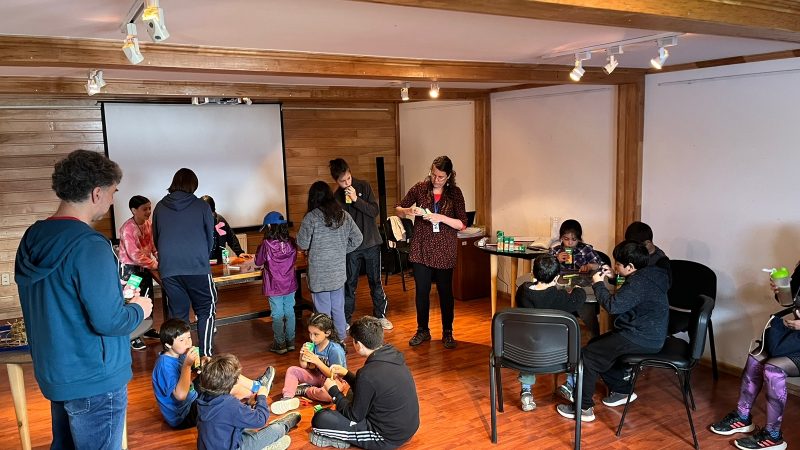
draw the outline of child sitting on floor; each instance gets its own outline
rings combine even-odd
[[[287,433],[300,422],[300,413],[291,413],[266,425],[269,414],[267,403],[268,389],[264,386],[253,386],[255,397],[255,403],[252,407],[242,402],[230,393],[237,383],[241,370],[240,363],[234,355],[228,354],[214,355],[204,366],[199,378],[199,388],[201,392],[197,400],[198,420],[197,425],[198,431],[197,446],[199,450],[213,449],[246,450],[256,449],[265,450],[286,450],[291,441]]]
[[[152,375],[153,388],[157,403],[164,419],[174,429],[184,429],[194,427],[197,422],[197,393],[192,382],[194,376],[192,370],[199,367],[200,359],[197,346],[193,348],[189,325],[184,320],[172,318],[163,323],[160,331],[160,335],[163,351],[156,360]],[[237,398],[247,398],[255,386],[264,386],[269,392],[275,375],[275,369],[269,365],[263,375],[254,381],[240,375],[237,382],[229,392]],[[208,357],[202,358],[207,361]]]
[[[288,368],[285,378],[282,399],[273,403],[271,409],[274,414],[281,414],[299,407],[299,400],[296,396],[303,396],[313,400],[324,402],[332,402],[331,397],[323,387],[324,381],[331,376],[330,367],[334,363],[346,368],[346,359],[345,352],[330,316],[322,313],[315,313],[309,318],[308,329],[313,350],[307,347],[308,343],[300,350],[300,366],[292,366]],[[299,386],[299,382],[305,384]],[[341,388],[347,385],[343,383]]]
[[[557,287],[555,281],[560,269],[559,263],[553,255],[542,255],[535,258],[533,265],[534,282],[523,283],[518,289],[516,295],[516,303],[518,307],[563,310],[577,315],[586,300],[586,292],[580,288],[576,288],[569,291]],[[519,379],[521,386],[521,407],[523,411],[532,411],[536,406],[531,389],[536,379],[535,374],[520,372]]]

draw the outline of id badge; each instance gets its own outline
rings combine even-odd
[[[439,225],[441,225],[437,222],[433,223],[432,224],[433,232],[436,233],[437,233],[441,230],[439,230]]]

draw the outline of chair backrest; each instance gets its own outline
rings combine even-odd
[[[708,324],[715,305],[715,300],[707,295],[701,294],[699,297],[700,301],[693,306],[691,310],[691,315],[689,325],[689,338],[691,357],[695,361],[700,359],[704,351],[707,334]]]
[[[695,305],[699,303],[699,295],[705,295],[713,299],[716,298],[717,277],[711,269],[700,263],[684,260],[670,260],[670,264],[672,275],[672,283],[668,292],[669,304],[673,307],[689,310],[693,310]]]
[[[610,257],[605,253],[601,251],[594,249],[594,250],[597,254],[603,263],[612,266],[612,263]]]
[[[403,240],[403,235],[398,236],[395,232],[395,228],[392,223],[400,218],[396,216],[389,216],[385,221],[383,225],[387,240],[395,243]]]
[[[494,357],[504,366],[520,370],[527,369],[535,372],[562,371],[577,364],[580,357],[580,330],[576,317],[572,314],[559,310],[523,308],[510,308],[495,314],[492,323],[492,345]]]

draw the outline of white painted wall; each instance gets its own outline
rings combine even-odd
[[[795,200],[800,163],[798,139],[800,92],[800,59],[796,58],[647,76],[646,83],[642,217],[654,230],[655,241],[672,259],[687,259],[707,264],[718,276],[717,302],[713,316],[718,361],[742,367],[750,339],[758,333],[769,313],[780,309],[770,296],[767,276],[759,269],[779,265],[793,268],[800,255],[800,211]]]
[[[616,91],[614,87],[570,85],[491,94],[492,150],[492,227],[514,236],[550,236],[550,217],[575,218],[582,224],[584,241],[607,253],[613,249],[616,136]],[[501,257],[498,288],[507,290],[508,268]]]
[[[399,104],[400,170],[401,187],[400,200],[404,196],[408,189],[428,175],[432,161],[438,156],[447,155],[453,161],[457,184],[464,194],[466,211],[475,210],[475,167],[474,106],[473,101],[427,101]]]

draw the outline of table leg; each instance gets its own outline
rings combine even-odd
[[[490,289],[491,301],[491,305],[492,317],[494,317],[496,311],[497,297],[497,284],[498,262],[498,257],[494,254],[490,254],[490,279],[491,285]]]
[[[512,308],[516,307],[515,306],[516,281],[518,274],[518,258],[510,257],[511,263],[511,273],[510,280],[508,284],[511,299],[510,302]]]
[[[531,274],[532,260],[528,259],[523,259],[522,264],[522,270],[523,274]]]
[[[28,421],[24,380],[23,371],[21,365],[15,364],[7,364],[7,369],[14,407],[16,416],[19,435],[23,450],[31,450],[31,445],[29,427]]]

